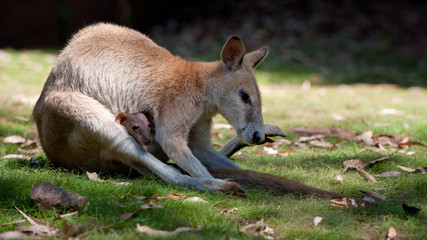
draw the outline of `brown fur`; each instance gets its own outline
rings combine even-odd
[[[123,112],[122,112],[117,116],[115,121],[119,123],[124,126],[130,135],[135,138],[138,142],[144,146],[150,145],[152,140],[151,135],[151,124],[149,120],[150,117],[143,113],[137,113],[127,114]]]

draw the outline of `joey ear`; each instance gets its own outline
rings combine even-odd
[[[122,112],[120,113],[119,113],[115,120],[116,122],[122,125],[124,125],[124,121],[125,121],[127,117],[126,113]]]
[[[231,70],[235,68],[240,65],[245,52],[245,48],[243,43],[241,39],[239,37],[235,36],[230,36],[224,45],[224,46],[221,53],[221,57],[222,61],[226,64],[228,70]]]
[[[244,56],[243,61],[244,64],[248,64],[250,66],[254,68],[265,59],[269,51],[267,46],[264,46],[257,50],[249,53]]]

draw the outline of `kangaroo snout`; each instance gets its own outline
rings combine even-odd
[[[265,136],[261,137],[261,134],[257,131],[255,131],[253,134],[252,140],[252,144],[256,144],[260,142],[262,137],[263,139],[264,137]]]

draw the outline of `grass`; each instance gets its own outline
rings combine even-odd
[[[157,229],[172,230],[178,227],[196,227],[200,224],[205,225],[201,231],[182,233],[173,238],[180,239],[220,239],[224,238],[251,239],[263,238],[240,231],[243,226],[264,219],[275,231],[274,237],[288,239],[376,239],[383,238],[391,226],[395,227],[399,235],[409,239],[426,239],[427,175],[407,173],[398,169],[396,165],[414,168],[427,165],[427,149],[419,146],[409,147],[416,154],[409,156],[399,153],[377,152],[353,141],[339,143],[338,147],[329,152],[321,149],[283,146],[279,149],[291,149],[295,152],[286,157],[258,154],[262,147],[256,147],[244,149],[251,156],[246,158],[234,157],[234,162],[245,168],[275,174],[326,190],[353,196],[361,196],[358,189],[378,192],[387,196],[388,201],[378,201],[376,205],[344,210],[340,210],[330,205],[328,200],[311,197],[301,197],[292,195],[276,196],[251,187],[245,187],[249,197],[243,198],[222,194],[202,193],[181,187],[168,185],[153,177],[131,178],[101,174],[107,182],[91,181],[86,175],[52,167],[44,155],[30,156],[39,161],[14,159],[0,160],[0,224],[23,218],[13,207],[17,207],[28,215],[39,219],[62,230],[65,223],[54,219],[64,212],[56,210],[42,211],[30,201],[29,194],[33,185],[41,181],[46,181],[87,197],[90,205],[78,215],[64,219],[70,224],[81,224],[89,221],[88,230],[112,224],[109,228],[96,231],[84,238],[91,239],[153,239],[153,237],[135,232],[137,223]],[[341,85],[314,85],[319,78],[326,78],[299,64],[300,70],[295,72],[262,68],[256,73],[261,85],[265,122],[280,126],[291,141],[299,139],[290,129],[297,127],[308,127],[347,128],[357,132],[371,130],[376,133],[402,135],[409,134],[413,141],[427,142],[427,90],[419,87],[402,88],[394,85],[371,85],[363,84]],[[18,144],[3,144],[4,137],[17,134],[29,139],[37,137],[35,123],[16,120],[16,116],[31,118],[32,104],[38,95],[54,61],[57,51],[19,50],[0,50],[0,156],[17,152]],[[367,170],[373,175],[392,170],[401,172],[400,176],[392,178],[378,178],[379,183],[375,184],[364,181],[356,171],[342,173],[344,160],[359,158],[370,161],[384,156],[391,156],[390,160],[375,165]],[[165,195],[169,193],[187,194],[205,199],[208,203],[189,203],[182,200],[165,199],[156,201],[164,208],[142,210],[126,221],[119,218],[121,214],[135,211],[144,203],[138,203],[137,196]],[[401,206],[402,202],[424,209],[414,217],[406,215]],[[226,138],[213,137],[213,141],[225,143],[233,134],[225,130],[219,130]],[[397,109],[397,115],[381,115],[381,109]],[[222,209],[239,208],[236,212],[229,215],[218,214]],[[14,230],[16,225],[0,226],[0,233]],[[344,175],[343,183],[339,184],[333,179],[336,174]],[[318,226],[313,225],[314,216],[324,217]],[[313,84],[310,88],[299,83],[309,79]],[[121,186],[114,184],[121,181],[130,182],[130,186]],[[333,114],[345,117],[343,121],[336,121]],[[220,117],[216,117],[215,122],[226,122]],[[397,69],[399,74],[406,71]],[[333,143],[335,139],[326,139]],[[273,57],[273,62],[280,61]]]

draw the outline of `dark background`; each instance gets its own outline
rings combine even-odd
[[[197,53],[204,54],[209,53],[219,55],[219,49],[229,35],[236,34],[242,37],[248,49],[252,49],[265,45],[271,46],[270,56],[276,60],[269,64],[273,68],[280,68],[289,59],[291,49],[300,49],[304,56],[298,60],[306,67],[313,68],[318,72],[323,68],[331,66],[320,66],[324,61],[325,55],[340,57],[357,61],[357,54],[362,55],[361,61],[370,60],[374,65],[378,63],[382,66],[393,68],[393,64],[408,72],[418,71],[417,79],[408,85],[425,85],[427,46],[427,1],[387,1],[339,0],[335,1],[317,0],[287,0],[283,1],[273,0],[222,1],[202,0],[186,3],[181,1],[109,0],[96,1],[78,0],[0,0],[0,48],[62,48],[70,37],[81,28],[99,21],[116,23],[134,28],[146,34],[161,46],[165,46],[173,52],[187,57]],[[391,76],[381,77],[379,82],[390,82],[405,85],[409,80],[395,79]],[[399,62],[390,62],[389,58],[400,58]],[[359,78],[347,81],[364,81]],[[410,58],[407,62],[400,60],[403,58]],[[336,78],[335,82],[344,81]],[[348,56],[340,56],[346,52]],[[334,68],[343,68],[338,65]]]

